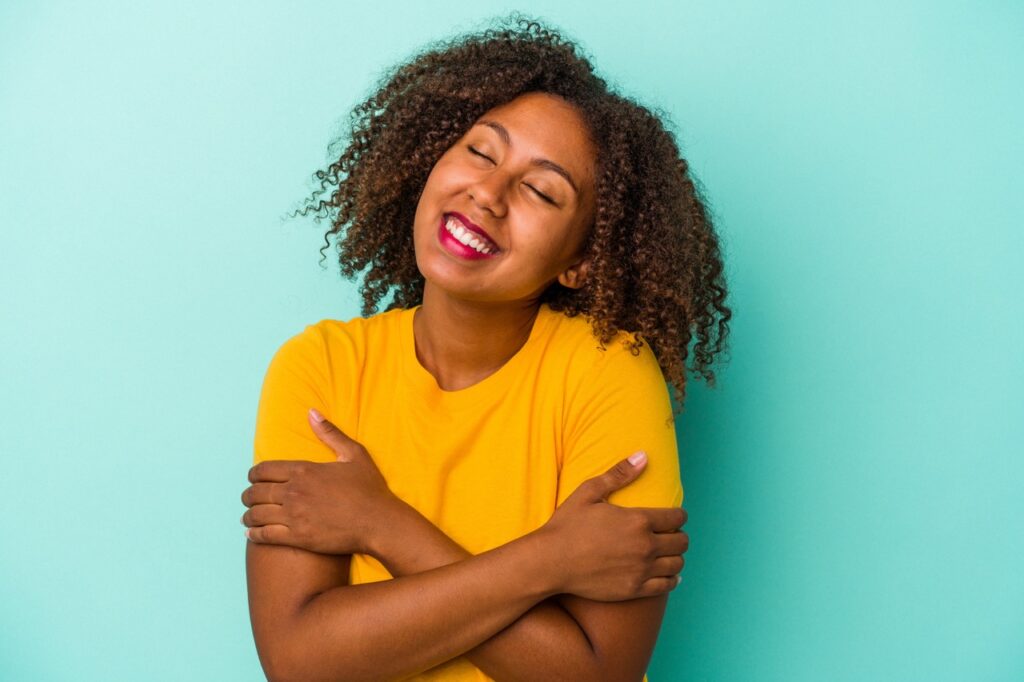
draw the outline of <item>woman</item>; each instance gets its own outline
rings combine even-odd
[[[682,400],[687,346],[695,335],[693,370],[713,382],[709,362],[722,350],[729,317],[717,240],[678,150],[656,116],[610,92],[572,45],[535,23],[521,19],[517,28],[464,37],[403,64],[354,114],[352,141],[335,163],[317,175],[330,197],[309,204],[341,235],[341,263],[348,277],[364,270],[364,318],[314,324],[282,345],[268,368],[259,407],[252,484],[243,494],[251,617],[260,660],[270,679],[616,680],[643,679],[670,591],[678,584],[687,540],[667,374]],[[395,295],[386,313],[371,314],[389,292]]]

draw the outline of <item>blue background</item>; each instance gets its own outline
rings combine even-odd
[[[586,2],[520,4],[578,39],[610,83],[667,115],[707,195],[722,236],[735,315],[731,356],[714,391],[695,383],[678,424],[691,548],[650,668],[651,680],[1024,680],[1024,464],[1022,210],[1024,11],[1019,3]],[[264,371],[277,345],[312,321],[358,315],[355,287],[320,265],[321,227],[280,218],[304,197],[334,135],[385,69],[432,40],[475,28],[514,7],[499,2],[400,3],[378,0],[365,7],[336,3],[201,2],[0,3],[0,333],[0,524],[0,678],[7,680],[252,680],[261,676],[248,624],[239,497],[250,461],[256,403]]]

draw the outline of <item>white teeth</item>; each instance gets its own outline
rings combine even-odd
[[[464,228],[455,218],[449,217],[445,223],[446,230],[454,236],[461,243],[474,249],[481,253],[490,254],[494,251],[482,240],[472,232]]]

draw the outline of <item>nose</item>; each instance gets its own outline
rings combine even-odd
[[[469,188],[469,196],[480,208],[491,212],[494,216],[499,218],[504,216],[506,209],[506,198],[508,179],[505,174],[498,170],[493,170],[478,178]]]

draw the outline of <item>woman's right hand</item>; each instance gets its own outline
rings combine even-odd
[[[597,601],[619,601],[668,593],[679,584],[684,561],[682,555],[688,548],[688,535],[680,529],[687,519],[687,512],[680,507],[660,508],[621,507],[604,501],[610,494],[635,480],[646,465],[645,454],[635,465],[625,458],[602,475],[586,480],[569,496],[540,530],[550,538],[561,591]]]

